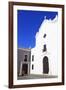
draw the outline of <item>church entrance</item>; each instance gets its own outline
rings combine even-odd
[[[44,74],[48,74],[49,72],[49,66],[48,57],[46,55],[43,59],[43,72]]]

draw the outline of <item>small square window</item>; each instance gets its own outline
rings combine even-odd
[[[25,55],[26,60],[27,59],[27,55]]]

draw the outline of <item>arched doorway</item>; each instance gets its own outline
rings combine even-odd
[[[48,57],[46,55],[43,59],[43,72],[44,74],[48,74],[49,72],[49,66]]]

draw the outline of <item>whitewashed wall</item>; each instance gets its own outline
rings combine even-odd
[[[57,60],[58,60],[57,53],[57,49],[58,45],[57,44],[58,40],[57,42],[58,32],[58,20],[57,15],[53,20],[49,20],[45,19],[41,25],[39,29],[39,32],[37,32],[36,37],[36,44],[35,49],[34,47],[31,51],[31,55],[34,55],[34,61],[32,62],[31,60],[31,67],[33,63],[34,65],[34,69],[32,70],[31,68],[31,73],[34,74],[43,74],[43,60],[44,56],[48,56],[49,60],[49,74],[52,75],[57,75],[57,62],[58,64]],[[47,47],[47,51],[45,52],[43,52],[43,47],[45,43]],[[46,38],[42,37],[45,35],[43,34],[46,34]]]

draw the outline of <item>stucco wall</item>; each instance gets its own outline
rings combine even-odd
[[[57,46],[58,39],[57,41],[58,35],[58,20],[57,15],[54,20],[47,20],[47,19],[43,21],[42,25],[41,26],[39,29],[39,31],[36,36],[36,44],[35,48],[31,49],[31,55],[34,55],[34,62],[31,62],[31,65],[34,64],[34,70],[31,70],[31,73],[34,74],[43,74],[43,60],[44,56],[48,56],[49,60],[49,73],[47,74],[53,75],[57,75],[58,71],[57,73],[57,62],[58,64],[57,60],[58,60],[57,53],[58,51],[57,50],[58,44]],[[47,47],[47,51],[45,52],[43,52],[43,47],[45,43]],[[45,39],[43,36],[44,36],[45,33],[47,35]]]

